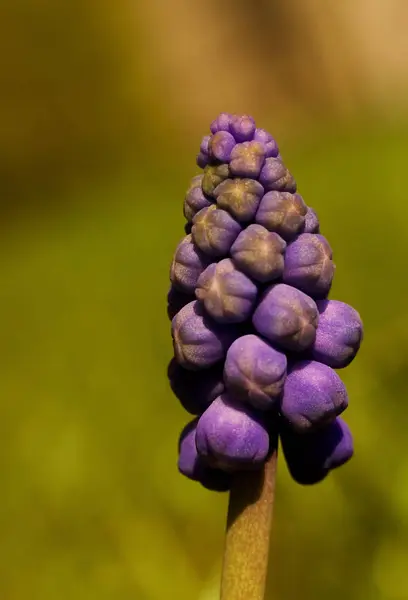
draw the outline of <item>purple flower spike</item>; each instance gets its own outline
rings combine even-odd
[[[184,204],[184,215],[188,222],[191,223],[195,215],[201,210],[211,205],[211,202],[205,196],[202,190],[201,186],[202,176],[201,177],[200,183],[195,187],[189,189],[185,197]]]
[[[254,141],[258,141],[263,143],[265,150],[265,154],[266,158],[274,157],[273,158],[278,157],[279,153],[279,149],[276,140],[264,129],[256,129],[254,136]]]
[[[243,179],[237,178],[235,179],[228,179],[224,181],[215,189],[214,194],[219,207],[226,210],[238,221],[242,223],[250,221],[254,219],[260,201],[264,193],[264,189],[260,183],[252,179]]]
[[[252,321],[257,332],[279,346],[289,351],[301,352],[310,347],[314,342],[318,320],[318,312],[316,304],[310,297],[293,287],[283,284],[275,284],[268,289],[257,306]]]
[[[199,277],[201,274],[211,262],[210,258],[200,251],[193,242],[191,235],[187,235],[180,243],[177,248],[175,254],[171,267],[170,274],[170,279],[175,288],[187,293],[194,293]]]
[[[265,158],[265,150],[262,143],[253,141],[239,143],[235,146],[231,154],[230,169],[232,175],[236,177],[249,178],[257,178],[261,171]]]
[[[335,266],[332,260],[332,251],[330,246],[325,238],[319,234],[310,234],[306,233],[300,235],[296,240],[287,247],[285,257],[285,265],[283,275],[283,281],[288,284],[298,288],[311,296],[315,298],[322,298],[326,297],[330,290],[334,276]]]
[[[199,213],[196,214],[193,221],[192,234],[193,241],[207,255],[213,257],[223,257],[227,255],[231,247],[241,230],[241,226],[235,221],[229,213],[221,209],[217,209],[215,205],[211,205],[210,207],[202,209]]]
[[[179,439],[179,451],[178,468],[180,472],[191,480],[200,482],[206,488],[212,491],[217,491],[221,492],[230,490],[231,480],[230,475],[221,470],[213,469],[204,464],[203,460],[199,457],[196,447],[196,429],[198,420],[196,419],[184,428]]]
[[[196,432],[196,446],[199,454],[209,466],[216,467],[226,471],[232,471],[242,469],[250,469],[258,467],[265,462],[269,449],[269,436],[265,426],[261,422],[259,417],[250,408],[242,405],[236,407],[227,394],[223,394],[212,403],[199,419]]]
[[[236,141],[240,143],[252,140],[256,129],[255,122],[251,116],[247,115],[233,115],[231,119],[230,126],[230,131],[234,137]]]
[[[229,131],[230,129],[230,124],[232,116],[228,113],[222,113],[211,123],[210,128],[211,133],[214,134],[220,131]]]
[[[172,320],[177,313],[185,306],[189,303],[195,300],[195,295],[191,294],[187,294],[178,290],[172,285],[168,293],[167,298],[167,313],[170,320]]]
[[[312,485],[323,480],[331,470],[340,467],[353,457],[353,441],[351,433],[347,425],[343,419],[337,418],[332,422],[320,429],[305,435],[298,434],[286,426],[282,427],[280,435],[283,452],[290,472],[294,480],[303,485]]]
[[[249,226],[241,232],[234,243],[231,248],[231,255],[234,262],[239,269],[250,277],[262,283],[272,281],[281,277],[284,267],[284,254],[286,246],[286,242],[276,233],[270,232],[261,225],[254,224]]]
[[[276,158],[271,157],[266,159],[260,174],[259,179],[260,183],[264,186],[265,190],[270,191],[283,191],[295,193],[297,188],[295,180],[280,158],[276,157]]]
[[[207,369],[224,358],[229,347],[237,336],[236,330],[231,327],[224,328],[209,320],[205,314],[202,305],[197,301],[193,301],[182,308],[172,320],[172,332],[174,352],[177,362],[186,369],[193,370]]]
[[[304,224],[303,233],[320,233],[320,226],[317,214],[312,208],[308,207],[306,215]]]
[[[303,230],[307,208],[301,196],[297,194],[285,192],[272,191],[265,194],[260,203],[255,219],[256,223],[262,225],[270,231],[278,233],[281,237],[287,241],[291,240]]]
[[[212,318],[221,323],[239,323],[245,321],[251,314],[255,305],[257,294],[257,287],[249,278],[238,270],[234,265],[231,259],[224,259],[217,263],[212,264],[199,276],[196,292],[196,297],[203,302],[206,310]]]
[[[212,197],[215,189],[219,184],[230,176],[230,172],[228,164],[221,164],[219,165],[209,165],[205,167],[202,182],[202,189],[203,193],[207,196]]]
[[[286,376],[287,361],[286,356],[255,335],[245,335],[236,340],[230,347],[227,354],[224,371],[224,379],[227,390],[234,399],[247,403],[260,410],[270,409],[277,406],[277,401],[281,394]]]
[[[349,365],[354,358],[360,346],[363,336],[363,326],[359,313],[349,305],[339,301],[333,300],[323,300],[317,302],[318,309],[320,314],[319,319],[319,323],[316,334],[316,338],[312,348],[312,354],[314,359],[336,369],[343,368]]]
[[[209,144],[209,151],[211,158],[212,158],[221,162],[229,162],[231,155],[231,153],[236,143],[234,138],[229,132],[225,131],[219,131],[211,137]]]
[[[293,366],[287,375],[281,405],[281,413],[293,429],[301,433],[307,432],[328,423],[343,412],[348,407],[348,399],[345,387],[337,373],[329,367],[315,361],[300,361]]]
[[[196,415],[202,414],[215,399],[224,392],[223,370],[222,365],[217,365],[203,371],[189,371],[180,366],[174,358],[169,362],[168,373],[168,378],[173,392],[180,402],[184,409],[191,414]]]

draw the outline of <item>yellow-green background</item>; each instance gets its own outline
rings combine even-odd
[[[337,270],[332,296],[350,303],[362,313],[366,337],[357,361],[343,373],[351,398],[346,417],[355,435],[355,459],[312,490],[292,483],[282,460],[279,467],[268,595],[271,600],[400,600],[408,599],[408,411],[407,407],[408,333],[408,201],[405,186],[408,150],[408,127],[399,93],[384,109],[355,73],[337,87],[326,83],[331,69],[317,60],[311,40],[322,30],[312,25],[306,38],[292,1],[293,21],[277,1],[263,4],[227,3],[199,3],[187,14],[188,2],[89,0],[2,0],[0,11],[0,599],[7,600],[217,600],[227,497],[210,493],[179,476],[176,467],[177,438],[188,417],[169,392],[165,369],[171,353],[166,297],[170,256],[183,231],[182,202],[190,178],[196,173],[195,152],[211,120],[222,110],[248,112],[279,138],[282,153],[306,201],[315,208],[334,251]],[[290,36],[292,23],[300,37]]]

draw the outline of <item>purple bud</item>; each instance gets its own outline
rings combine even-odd
[[[208,465],[228,471],[234,470],[255,468],[264,463],[269,451],[269,436],[266,428],[262,423],[258,415],[249,408],[243,405],[234,405],[227,394],[223,394],[212,403],[199,419],[196,432],[196,444],[199,455],[205,460]]]
[[[233,176],[245,178],[257,178],[261,171],[265,158],[265,150],[263,145],[260,142],[251,141],[245,142],[236,145],[231,153],[230,168],[231,173]]]
[[[175,288],[187,293],[194,293],[199,277],[210,263],[210,259],[193,243],[191,235],[187,235],[180,243],[177,247],[170,271],[170,279]]]
[[[283,395],[281,403],[281,412],[292,428],[301,433],[310,431],[329,422],[344,411],[348,405],[348,399],[345,386],[336,372],[326,365],[313,361],[299,361],[289,370],[284,387]]]
[[[201,183],[197,186],[189,189],[185,197],[184,204],[184,215],[188,222],[192,222],[195,215],[201,210],[211,205],[211,202],[205,196],[201,188]]]
[[[197,157],[196,161],[197,165],[201,168],[205,168],[210,162],[209,149],[209,141],[211,136],[204,136],[202,139],[200,146],[200,151]]]
[[[230,176],[230,173],[228,164],[222,164],[218,165],[209,165],[205,167],[202,182],[202,190],[205,195],[212,197],[215,189],[219,184]]]
[[[302,233],[320,233],[320,226],[317,214],[312,208],[308,207],[306,215],[303,229]]]
[[[265,341],[254,335],[246,335],[237,339],[228,349],[224,370],[224,380],[229,394],[235,399],[247,403],[260,410],[271,409],[277,405],[277,400],[280,396],[286,376],[287,360],[285,354],[276,350]]]
[[[219,131],[212,136],[209,143],[209,151],[211,158],[212,158],[221,162],[230,162],[231,153],[233,149],[236,144],[234,137],[230,133],[226,131]]]
[[[215,205],[211,205],[210,207],[202,209],[193,219],[192,236],[194,242],[206,255],[213,257],[222,257],[228,255],[230,249],[232,245],[241,231],[241,227],[232,217],[229,213],[223,210],[217,209]]]
[[[281,237],[287,241],[292,239],[303,229],[307,208],[301,196],[287,192],[272,191],[265,194],[260,203],[255,219],[256,223],[262,225],[270,231],[278,233]]]
[[[319,234],[312,234],[306,233],[300,235],[295,241],[288,245],[285,256],[285,263],[283,275],[283,281],[288,284],[296,287],[315,298],[324,298],[329,292],[331,287],[335,269],[335,266],[332,260],[332,251],[330,246],[325,238]]]
[[[316,338],[312,350],[312,354],[314,359],[336,369],[345,367],[350,364],[359,349],[363,336],[363,326],[359,313],[349,305],[339,301],[333,300],[323,300],[317,302],[318,309],[320,314],[318,327],[316,333]]]
[[[266,191],[283,191],[295,193],[297,188],[295,180],[280,158],[275,158],[271,157],[266,159],[258,179],[264,187]]]
[[[264,193],[264,190],[260,183],[252,179],[243,179],[237,178],[235,179],[228,179],[224,181],[215,189],[214,194],[219,207],[226,210],[237,220],[241,222],[247,222],[254,219],[260,201]]]
[[[263,143],[265,149],[266,155],[265,153],[266,158],[274,157],[275,159],[279,154],[279,149],[276,140],[264,129],[256,129],[254,136],[254,141],[258,141]]]
[[[248,115],[233,115],[231,119],[230,126],[230,130],[235,139],[239,143],[252,140],[255,132],[256,127],[254,119]]]
[[[195,300],[195,294],[187,294],[182,292],[177,289],[172,285],[168,293],[167,298],[167,313],[170,320],[172,320],[177,313],[185,306],[189,303]]]
[[[310,347],[314,343],[318,318],[318,312],[316,304],[310,297],[293,287],[283,284],[276,284],[268,288],[255,311],[252,321],[257,332],[282,348],[296,352],[300,352]]]
[[[199,152],[199,153],[196,157],[196,163],[198,167],[203,169],[207,166],[209,165],[210,161],[208,154],[205,154],[201,152]]]
[[[229,131],[230,129],[230,124],[232,116],[228,113],[222,113],[211,123],[210,130],[212,134],[214,134],[220,131]]]
[[[229,474],[219,470],[208,467],[198,455],[196,447],[196,436],[197,418],[184,428],[179,439],[179,451],[178,468],[180,472],[191,480],[200,482],[203,486],[212,491],[217,491],[221,492],[230,490],[231,481]]]
[[[194,415],[201,415],[215,399],[224,392],[223,370],[222,365],[217,365],[203,371],[189,371],[180,366],[174,358],[169,362],[168,373],[168,378],[173,392],[180,402],[185,410]]]
[[[209,155],[209,145],[211,138],[211,136],[207,135],[203,137],[200,146],[200,152],[206,155]]]
[[[236,266],[242,271],[250,277],[260,282],[268,282],[277,279],[282,276],[284,265],[284,254],[286,246],[286,242],[276,233],[270,232],[261,225],[254,224],[249,226],[240,233],[231,248],[231,255]]]
[[[239,323],[245,321],[251,314],[255,305],[257,296],[257,287],[249,278],[238,270],[234,265],[231,259],[224,259],[217,263],[212,264],[199,276],[196,292],[196,297],[203,302],[206,310],[212,318],[221,323]]]
[[[236,330],[231,327],[222,328],[207,317],[201,304],[197,301],[193,301],[182,308],[172,320],[172,332],[174,352],[177,362],[186,369],[194,370],[205,369],[215,364],[224,358],[229,347],[237,336]]]
[[[290,472],[294,480],[303,485],[312,485],[323,480],[331,470],[341,466],[351,459],[353,452],[353,442],[351,432],[342,418],[337,418],[322,428],[307,434],[298,434],[286,426],[281,428],[280,436],[283,452]]]

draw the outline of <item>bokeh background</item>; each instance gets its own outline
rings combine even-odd
[[[315,207],[334,250],[337,270],[332,296],[353,304],[364,317],[366,335],[359,358],[343,374],[352,400],[346,416],[355,434],[356,455],[352,462],[312,489],[295,485],[280,462],[267,599],[273,600],[339,600],[406,600],[408,596],[408,405],[406,375],[408,368],[408,201],[405,182],[408,156],[408,7],[405,0],[347,0],[335,3],[318,0],[171,0],[0,0],[0,262],[1,266],[0,455],[0,597],[4,600],[217,600],[227,496],[210,493],[176,473],[177,436],[188,417],[169,392],[165,369],[172,352],[165,306],[170,257],[183,232],[182,201],[190,178],[196,174],[195,152],[212,119],[221,111],[248,113],[273,133],[307,203]]]

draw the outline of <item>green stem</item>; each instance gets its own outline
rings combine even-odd
[[[277,460],[277,451],[273,451],[263,469],[256,471],[241,472],[236,476],[231,490],[228,513],[226,538],[221,586],[221,600],[264,600],[266,580],[268,567],[269,547],[274,498]]]

